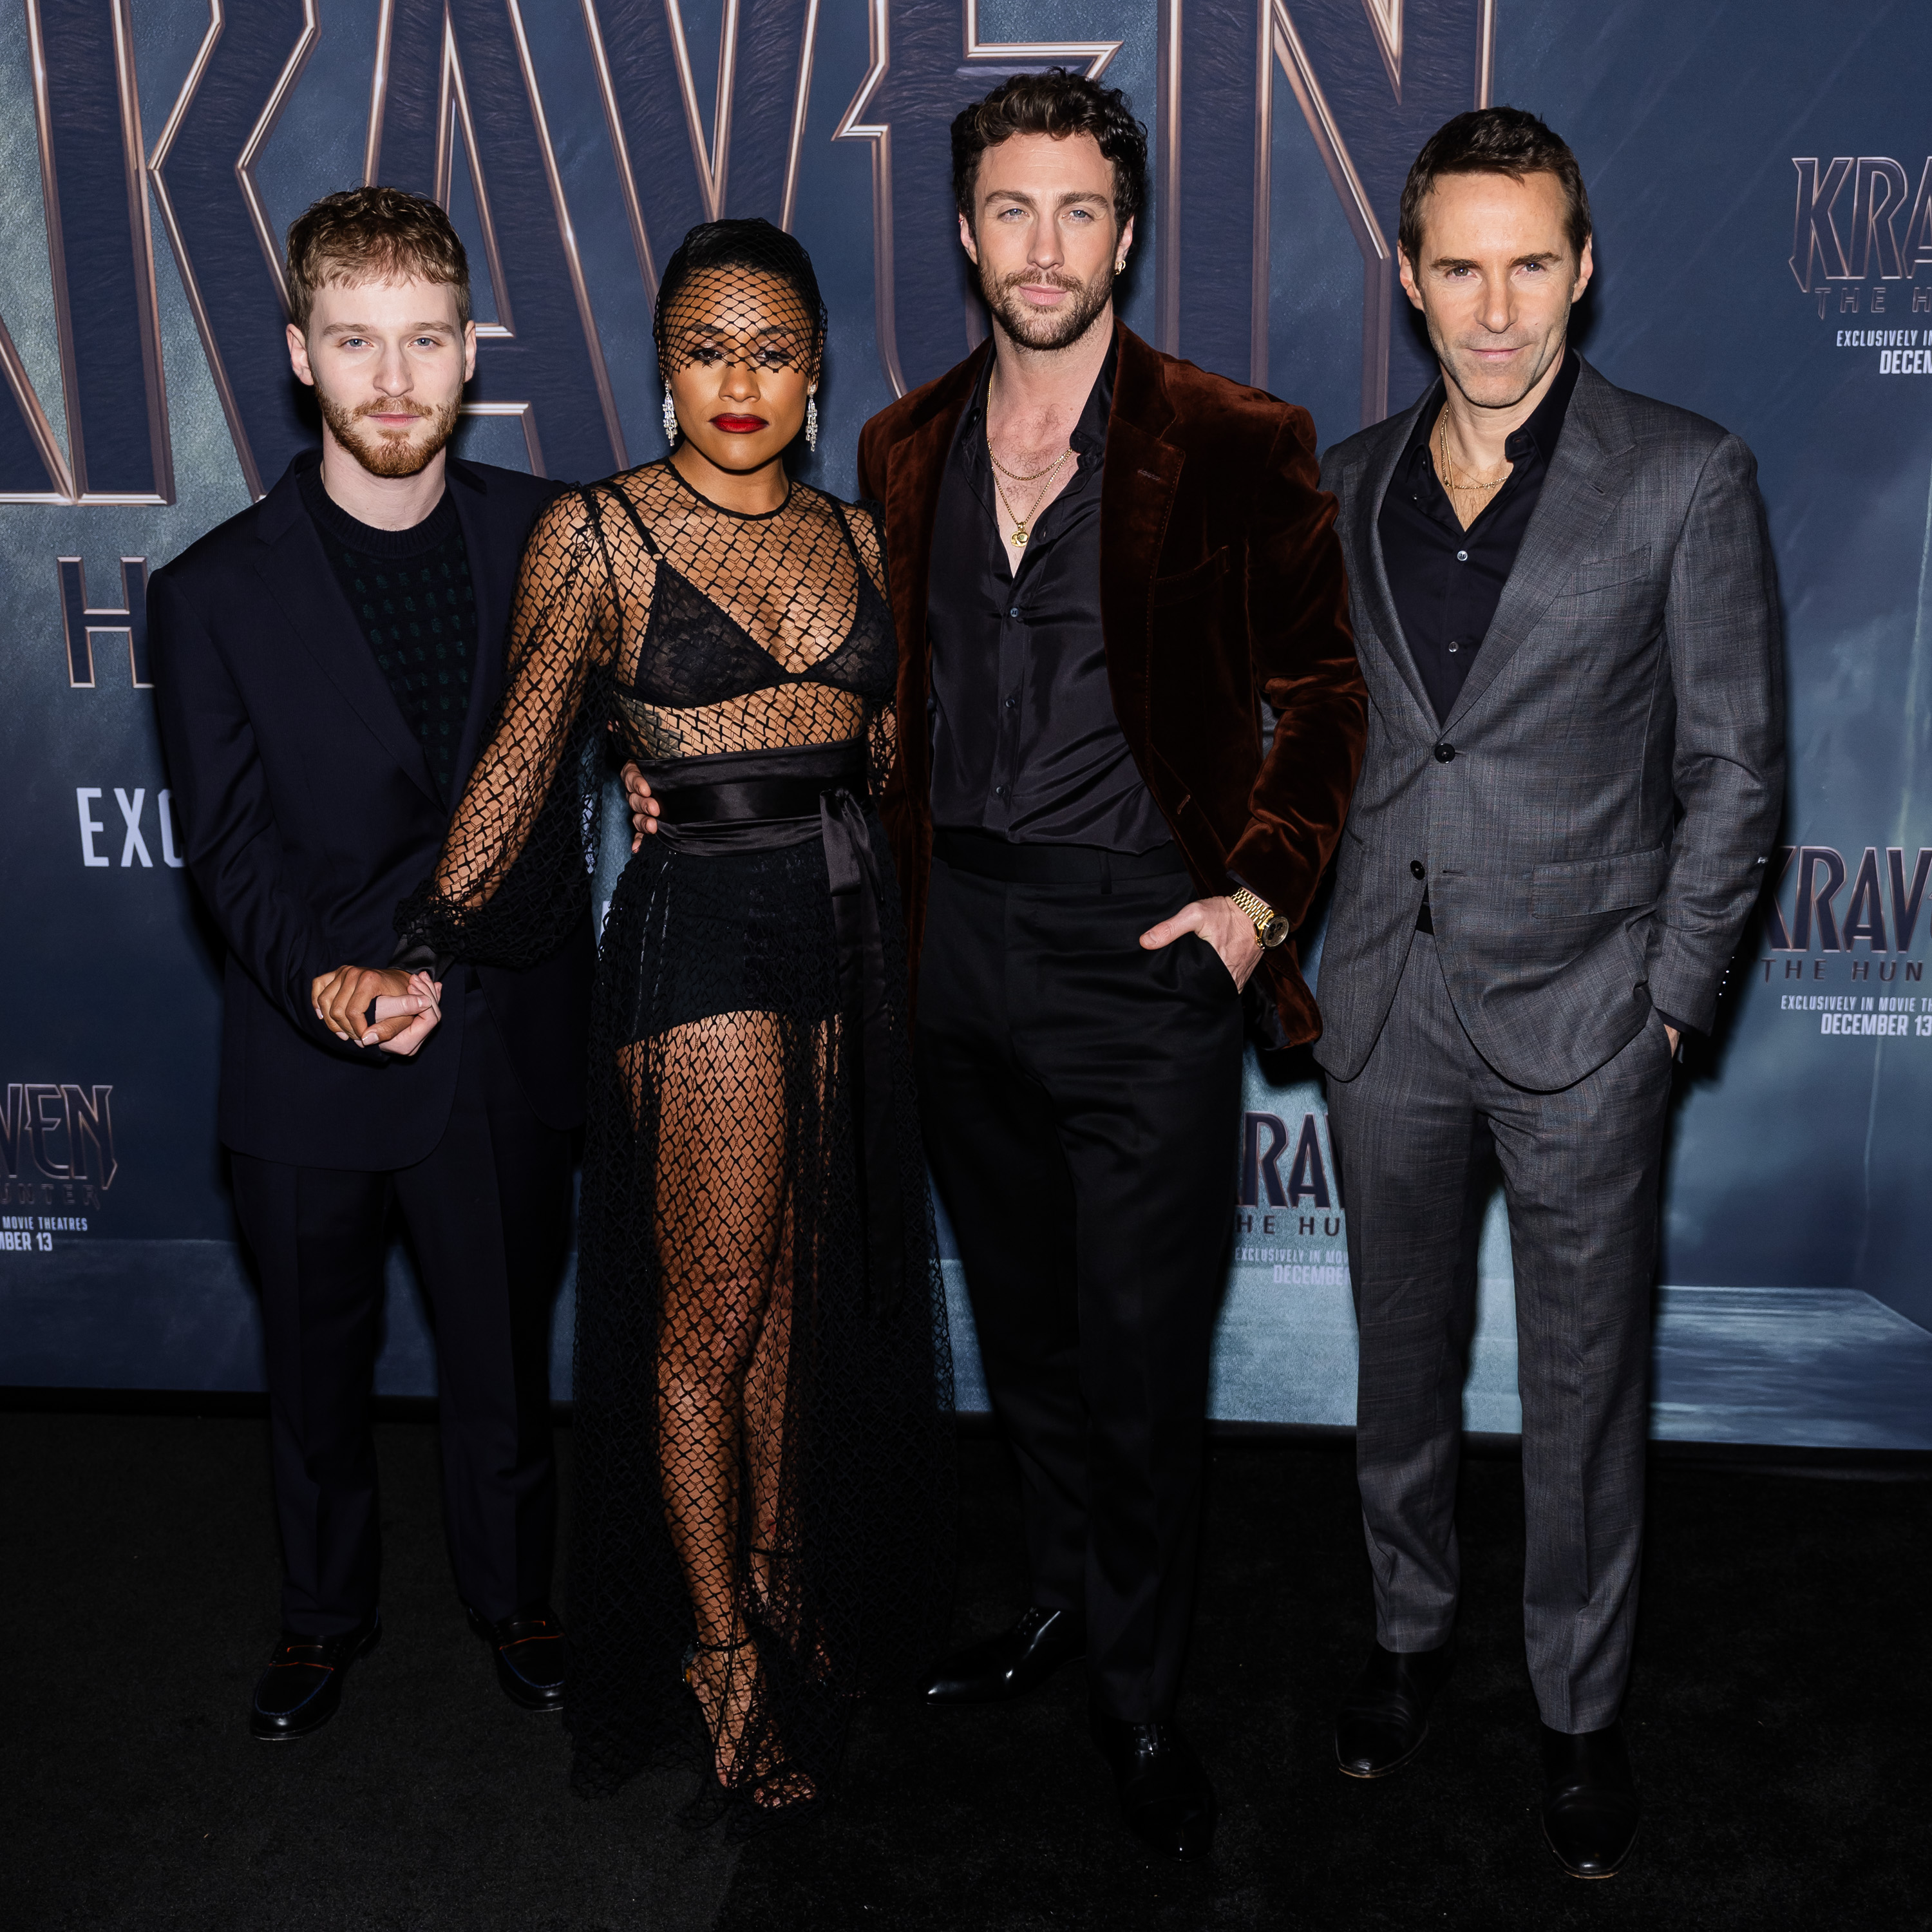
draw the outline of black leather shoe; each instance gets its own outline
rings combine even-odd
[[[1023,1696],[1037,1688],[1065,1664],[1084,1654],[1084,1618],[1074,1612],[1030,1606],[1010,1629],[956,1653],[935,1668],[926,1681],[922,1695],[928,1705],[961,1705],[1003,1702]]]
[[[1619,1722],[1594,1732],[1572,1735],[1541,1726],[1544,1784],[1542,1821],[1546,1841],[1565,1870],[1580,1879],[1607,1879],[1616,1871],[1630,1850],[1639,1822],[1640,1806],[1624,1736]]]
[[[1453,1646],[1448,1644],[1430,1652],[1398,1654],[1376,1645],[1366,1665],[1339,1711],[1334,1732],[1338,1767],[1347,1775],[1368,1780],[1384,1776],[1402,1766],[1417,1754],[1428,1733],[1428,1708],[1453,1669]]]
[[[1137,1839],[1150,1850],[1169,1858],[1186,1861],[1204,1858],[1211,1849],[1217,1810],[1213,1788],[1196,1756],[1172,1722],[1134,1723],[1112,1717],[1090,1705],[1090,1733],[1112,1768],[1126,1824]]]
[[[493,1647],[499,1684],[510,1700],[524,1708],[542,1712],[561,1712],[568,1664],[568,1646],[562,1624],[546,1603],[526,1607],[494,1624],[471,1608],[467,1613],[472,1629]]]
[[[374,1611],[349,1632],[320,1638],[284,1630],[268,1664],[256,1684],[250,1716],[250,1735],[261,1741],[287,1741],[310,1735],[332,1718],[340,1702],[341,1682],[351,1663],[374,1648],[380,1636],[380,1612]]]

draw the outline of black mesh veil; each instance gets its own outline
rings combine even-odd
[[[689,232],[667,263],[658,286],[652,337],[663,376],[728,356],[754,361],[759,367],[799,368],[815,382],[822,361],[828,318],[808,255],[793,236],[760,218],[735,218],[704,224]]]
[[[580,1788],[605,1790],[675,1746],[699,1748],[710,1807],[748,1826],[814,1802],[832,1779],[852,1700],[910,1676],[931,1651],[950,1587],[951,1382],[944,1310],[908,1066],[903,940],[889,850],[872,800],[894,752],[896,656],[877,515],[797,484],[768,514],[723,509],[667,460],[559,496],[530,536],[513,614],[505,699],[452,824],[434,876],[400,910],[404,937],[468,962],[527,966],[559,945],[589,904],[586,842],[609,760],[634,758],[664,804],[664,820],[622,873],[600,938],[580,1220],[575,1365],[577,1499],[567,1602],[574,1658],[566,1706]],[[803,250],[766,223],[733,221],[694,230],[666,267],[656,322],[662,366],[818,369],[825,317]],[[865,881],[877,1000],[859,1003],[836,874]],[[868,1292],[868,1230],[903,1229],[895,1298]]]

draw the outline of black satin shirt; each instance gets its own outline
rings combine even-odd
[[[932,810],[934,827],[988,832],[1016,843],[1082,845],[1138,854],[1168,842],[1171,835],[1133,760],[1113,710],[1101,627],[1100,556],[1102,476],[1114,375],[1114,356],[1108,356],[1070,440],[1077,467],[1065,487],[1034,525],[1016,574],[1008,569],[1003,533],[1040,486],[1004,483],[1010,511],[996,496],[985,429],[991,358],[957,429],[942,482],[932,544],[928,616],[931,650]]]
[[[1377,525],[1386,572],[1406,642],[1440,722],[1448,718],[1483,643],[1533,514],[1560,435],[1580,364],[1574,350],[1568,350],[1554,382],[1535,411],[1504,444],[1512,471],[1466,531],[1458,520],[1432,459],[1432,439],[1443,400],[1440,378],[1424,408],[1389,483]]]

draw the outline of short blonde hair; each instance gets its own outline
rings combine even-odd
[[[464,247],[445,211],[432,200],[392,187],[369,186],[330,194],[314,202],[290,226],[286,238],[286,271],[292,321],[305,332],[316,291],[324,286],[416,279],[454,288],[460,321],[466,326],[471,317],[469,269]]]

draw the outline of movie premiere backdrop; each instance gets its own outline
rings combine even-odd
[[[962,358],[986,327],[963,274],[947,182],[950,116],[1006,74],[1064,62],[1125,88],[1154,135],[1150,198],[1124,296],[1128,322],[1160,346],[1308,406],[1324,446],[1412,401],[1430,367],[1393,272],[1399,186],[1421,140],[1456,110],[1505,100],[1543,113],[1580,154],[1596,208],[1597,278],[1579,317],[1584,352],[1614,381],[1705,412],[1744,436],[1760,458],[1787,618],[1792,781],[1772,888],[1738,955],[1714,1046],[1682,1080],[1672,1132],[1657,1334],[1656,1433],[1762,1443],[1932,1448],[1932,118],[1924,106],[1932,17],[1921,3],[1826,7],[1791,0],[0,0],[0,770],[5,771],[4,1020],[0,1018],[0,1384],[240,1390],[261,1386],[259,1327],[214,1134],[219,946],[187,880],[153,722],[142,594],[149,572],[268,488],[316,432],[286,366],[279,236],[313,196],[367,180],[404,184],[446,204],[470,246],[483,342],[460,448],[481,459],[586,480],[663,453],[649,318],[657,269],[690,224],[723,213],[766,215],[810,248],[832,313],[815,482],[850,494],[857,430],[871,412]],[[1354,1340],[1340,1192],[1318,1088],[1306,1059],[1251,1069],[1230,1168],[1231,1260],[1216,1358],[1214,1412],[1231,1420],[1344,1425],[1352,1419]],[[1498,1201],[1486,1225],[1466,1418],[1483,1430],[1517,1427],[1508,1232]],[[380,1388],[428,1394],[434,1370],[415,1290],[398,1251]],[[957,1261],[948,1261],[963,1406],[985,1406]],[[556,1314],[556,1391],[568,1394],[568,1286]],[[626,844],[609,814],[599,892],[607,898]]]

